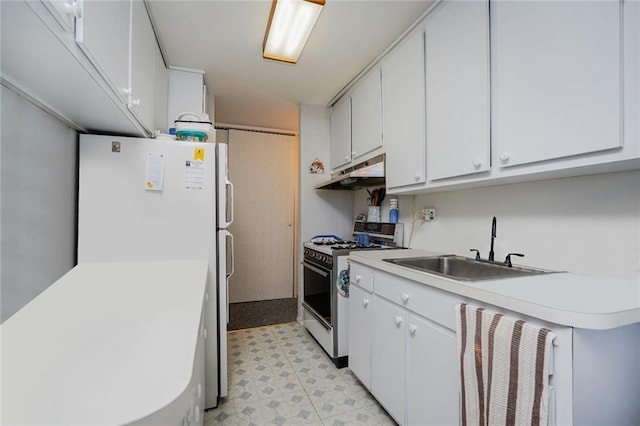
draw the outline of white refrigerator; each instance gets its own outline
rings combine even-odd
[[[79,166],[78,262],[205,259],[209,264],[204,324],[205,331],[205,409],[217,406],[218,397],[227,396],[227,356],[228,280],[233,271],[233,238],[227,229],[233,220],[233,187],[228,178],[227,145],[221,144],[95,135],[80,135]]]

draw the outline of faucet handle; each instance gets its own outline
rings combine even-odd
[[[511,257],[512,255],[514,256],[523,257],[526,255],[519,253],[509,253],[506,257],[504,262],[508,267],[512,267]]]
[[[477,249],[470,249],[470,251],[475,252],[476,252],[475,259],[476,260],[481,260],[480,253],[481,252]]]

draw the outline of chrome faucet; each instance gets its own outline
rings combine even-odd
[[[488,258],[489,261],[494,261],[495,259],[494,246],[494,240],[496,237],[496,217],[494,216],[492,220],[492,221],[491,242],[489,255]]]

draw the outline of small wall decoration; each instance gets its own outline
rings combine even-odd
[[[324,164],[316,157],[309,167],[309,173],[312,174],[323,174],[324,172]]]

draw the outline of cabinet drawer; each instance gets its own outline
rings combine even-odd
[[[355,263],[351,263],[350,270],[350,282],[370,292],[373,292],[373,284],[374,270],[365,266]]]
[[[453,330],[455,329],[455,317],[454,308],[456,304],[462,301],[461,297],[453,294],[383,272],[377,271],[375,274],[375,293],[380,296],[390,301],[406,308],[416,313]]]

